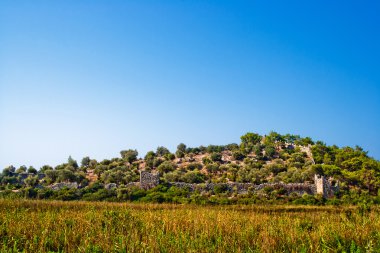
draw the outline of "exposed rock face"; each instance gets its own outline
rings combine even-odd
[[[156,187],[159,183],[159,173],[156,174],[150,173],[146,171],[140,171],[140,186],[141,188],[146,190],[149,189]]]
[[[117,188],[117,184],[115,183],[110,183],[105,185],[104,184],[104,188],[107,190],[110,190],[116,188]]]
[[[131,187],[139,187],[140,185],[140,183],[138,182],[130,182],[126,184],[125,187],[128,187],[126,188]]]
[[[63,182],[59,183],[56,183],[49,186],[47,187],[53,190],[60,190],[64,188],[75,189],[79,188],[78,187],[78,183],[76,182]]]

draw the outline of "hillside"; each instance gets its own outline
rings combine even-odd
[[[52,198],[68,200],[73,199],[125,201],[184,202],[201,202],[216,201],[249,203],[266,201],[285,202],[292,201],[317,203],[323,201],[317,196],[298,195],[278,189],[266,189],[261,192],[248,192],[243,195],[224,189],[209,191],[189,191],[167,184],[171,182],[182,182],[192,184],[221,183],[248,183],[257,185],[268,183],[312,183],[316,174],[329,178],[332,183],[339,186],[332,201],[337,203],[378,202],[380,185],[380,163],[366,154],[360,147],[346,147],[328,146],[319,141],[315,142],[311,138],[288,134],[282,135],[275,132],[262,136],[251,132],[241,136],[241,143],[221,146],[213,145],[189,148],[184,144],[179,144],[174,154],[164,147],[159,147],[154,151],[148,152],[143,158],[139,158],[136,149],[122,150],[119,157],[101,161],[97,161],[88,157],[83,158],[80,165],[70,157],[67,162],[53,168],[48,165],[41,167],[38,171],[32,167],[23,166],[17,169],[12,166],[5,168],[0,177],[2,195],[6,196],[11,194],[33,198]],[[146,190],[139,189],[140,171],[148,171],[159,176],[161,184],[154,189]]]

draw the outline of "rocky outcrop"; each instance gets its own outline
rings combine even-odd
[[[117,184],[115,183],[108,183],[110,184],[105,184],[104,187],[106,190],[110,190],[116,188],[117,188]]]
[[[77,182],[63,182],[59,183],[56,183],[48,186],[48,188],[49,188],[53,190],[61,190],[65,188],[72,189],[77,189],[79,186]]]

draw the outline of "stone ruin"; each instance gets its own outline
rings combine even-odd
[[[243,194],[247,193],[251,191],[253,192],[262,190],[267,187],[275,190],[284,189],[288,193],[294,192],[300,195],[307,194],[315,194],[315,189],[314,185],[306,183],[291,183],[287,184],[283,183],[264,183],[259,185],[251,183],[238,183],[234,182],[226,183],[215,183],[195,184],[180,182],[170,182],[169,184],[176,187],[181,188],[186,188],[192,191],[209,191],[214,192],[217,187],[222,186],[226,191],[231,192],[236,192],[239,194]]]
[[[324,198],[328,198],[333,197],[335,192],[339,190],[338,184],[336,182],[333,186],[333,178],[331,178],[331,177],[327,179],[325,176],[315,174],[314,179],[316,190],[316,194],[321,194]]]
[[[58,183],[55,183],[47,187],[50,188],[52,190],[61,190],[65,188],[72,189],[78,189],[79,187],[78,183],[76,182],[62,182]]]
[[[159,185],[159,173],[155,174],[151,173],[147,171],[140,171],[140,187],[145,190],[153,188]]]
[[[262,190],[267,187],[270,187],[274,189],[284,189],[288,194],[292,193],[296,193],[300,195],[307,194],[313,194],[311,195],[321,194],[324,198],[328,198],[333,197],[335,192],[339,189],[337,184],[335,185],[332,184],[332,178],[327,179],[323,176],[319,175],[315,175],[315,180],[314,184],[310,183],[266,183],[258,185],[251,183],[237,183],[233,182],[229,183],[215,183],[195,184],[180,182],[170,182],[169,184],[176,187],[181,188],[186,188],[192,191],[214,191],[215,186],[225,186],[225,190],[232,192],[232,191],[236,192],[240,194],[248,193],[250,191],[257,191]],[[153,188],[160,184],[159,178],[159,174],[153,174],[149,172],[145,171],[140,171],[140,187],[145,190]]]

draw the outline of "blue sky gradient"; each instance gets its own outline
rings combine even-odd
[[[241,135],[249,131],[265,134],[272,130],[282,133],[293,133],[340,146],[362,146],[373,157],[380,159],[380,4],[376,1],[218,1],[115,1],[78,0],[66,1],[0,1],[0,169],[12,164],[40,167],[45,164],[56,165],[66,161],[69,155],[78,160],[87,155],[99,160],[118,156],[121,149],[136,148],[142,156],[148,151],[162,145],[174,151],[177,144],[182,142],[190,146],[238,142]]]

